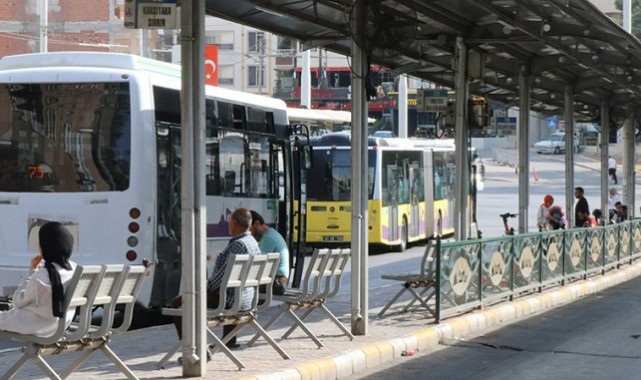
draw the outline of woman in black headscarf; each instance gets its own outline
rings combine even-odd
[[[57,222],[48,222],[40,228],[39,234],[40,254],[32,258],[30,272],[23,280],[14,294],[12,301],[13,305],[12,309],[0,313],[0,330],[11,331],[26,334],[50,335],[56,330],[59,317],[66,317],[69,323],[73,315],[65,315],[63,308],[65,284],[70,280],[77,265],[69,260],[72,252],[74,240],[69,231],[61,224]]]

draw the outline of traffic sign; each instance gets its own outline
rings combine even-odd
[[[172,29],[176,28],[177,20],[177,13],[176,0],[125,0],[125,5],[124,10],[125,14],[124,25],[126,28],[139,29]]]

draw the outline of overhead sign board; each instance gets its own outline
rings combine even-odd
[[[426,112],[447,112],[448,96],[448,90],[443,90],[421,89],[417,93],[417,109]]]
[[[124,11],[125,15],[124,24],[125,28],[140,29],[172,29],[176,28],[177,20],[177,13],[176,0],[125,0],[125,6]]]
[[[496,124],[497,128],[516,128],[517,121],[517,117],[497,117],[496,120]]]

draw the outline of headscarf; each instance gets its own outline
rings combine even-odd
[[[58,264],[59,266],[68,270],[73,270],[69,260],[72,252],[74,240],[72,235],[63,225],[58,222],[48,222],[40,228],[39,235],[39,241],[44,261],[44,265],[49,275],[52,289],[52,303],[53,315],[57,317],[64,317],[65,313],[63,309],[64,297],[64,291],[59,272],[54,263]]]

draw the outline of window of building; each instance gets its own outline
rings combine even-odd
[[[248,32],[248,51],[251,52],[264,54],[265,50],[265,32]]]
[[[265,71],[263,67],[262,71],[259,66],[248,66],[248,85],[251,87],[264,87],[265,83]]]
[[[222,65],[224,66],[219,66],[219,85],[233,85],[234,83],[234,69],[233,65]]]
[[[211,31],[206,33],[205,42],[207,44],[217,44],[220,51],[221,50],[234,50],[234,33],[231,31],[217,31],[213,32]]]

